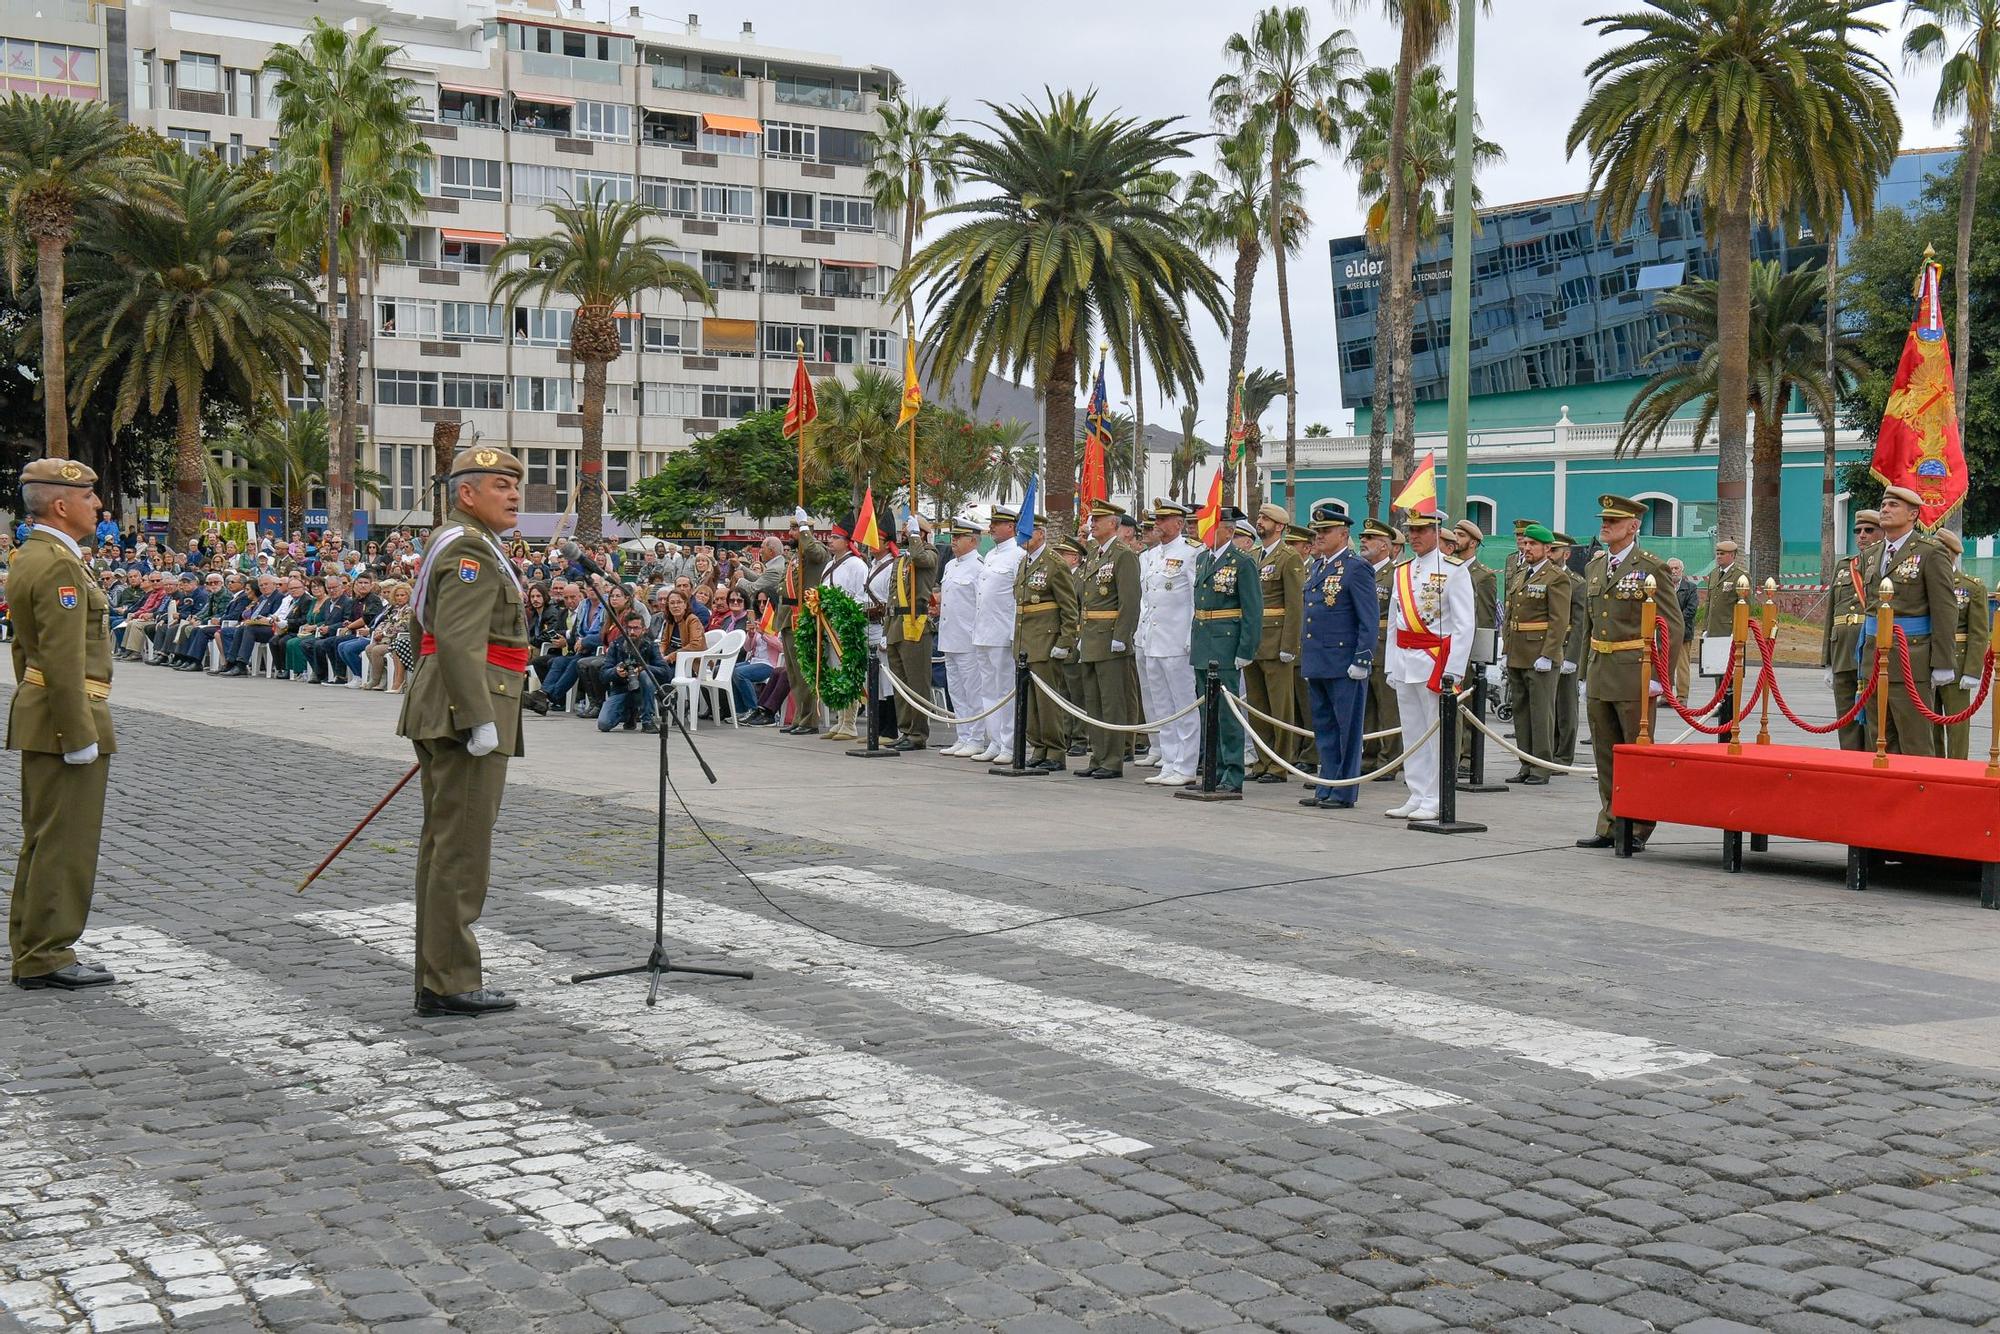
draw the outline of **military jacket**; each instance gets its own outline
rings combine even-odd
[[[1473,583],[1475,602],[1475,628],[1481,630],[1494,629],[1498,627],[1499,581],[1496,572],[1478,560],[1476,556],[1466,562]]]
[[[1565,564],[1564,568],[1569,580],[1570,596],[1570,614],[1568,636],[1565,645],[1564,662],[1576,664],[1580,670],[1588,660],[1588,620],[1586,602],[1587,579]]]
[[[1393,578],[1394,564],[1393,560],[1383,564],[1378,571],[1371,564],[1371,571],[1375,576],[1378,623],[1374,662],[1378,672],[1384,669],[1386,661],[1386,650],[1391,618],[1391,605],[1393,594]]]
[[[6,590],[14,635],[10,648],[16,687],[9,705],[6,742],[7,749],[62,754],[97,746],[102,755],[116,751],[108,700],[113,667],[108,598],[92,579],[85,564],[54,534],[33,528],[12,554]]]
[[[1988,591],[1982,581],[1960,570],[1956,578],[1955,596],[1959,607],[1954,640],[1956,648],[1956,665],[1959,676],[1977,678],[1981,675],[1991,636],[1991,614],[1988,602]]]
[[[903,642],[905,638],[920,639],[930,626],[927,608],[938,581],[939,559],[935,544],[927,537],[912,539],[911,548],[896,556],[894,564],[894,611],[887,619],[887,643],[894,644]],[[905,625],[905,617],[913,618],[915,624]]]
[[[1908,642],[1910,669],[1923,684],[1934,666],[1939,670],[1954,665],[1943,653],[1932,663],[1932,645],[1948,626],[1956,625],[1958,610],[1956,574],[1949,551],[1929,538],[1915,532],[1906,539],[1884,571],[1885,540],[1872,543],[1857,556],[1871,610],[1879,603],[1879,585],[1886,576],[1891,585],[1891,611]],[[1891,645],[1887,655],[1890,680],[1900,682],[1904,679],[1901,657]],[[1870,615],[1861,626],[1864,640],[1872,643],[1874,615]]]
[[[1304,620],[1304,593],[1305,571],[1303,559],[1287,545],[1280,543],[1277,549],[1267,554],[1260,551],[1250,554],[1259,562],[1260,590],[1263,607],[1261,633],[1254,657],[1260,661],[1274,661],[1282,654],[1296,659],[1300,649]]]
[[[1237,679],[1236,659],[1256,659],[1264,628],[1262,566],[1254,556],[1226,544],[1218,550],[1203,550],[1197,558],[1194,575],[1194,618],[1190,637],[1189,662],[1196,671],[1204,674],[1210,661],[1216,662],[1224,682],[1233,688]]]
[[[1524,566],[1517,577],[1516,587],[1506,606],[1506,667],[1530,669],[1543,657],[1559,667],[1568,648],[1571,607],[1571,578],[1566,568],[1551,558],[1535,566]]]
[[[777,622],[781,630],[790,627],[795,609],[801,602],[805,590],[818,587],[823,582],[830,554],[809,530],[802,528],[798,532],[795,552],[785,565],[778,606]]]
[[[420,657],[405,693],[397,734],[416,740],[457,739],[484,723],[496,725],[500,754],[522,755],[520,719],[525,668],[495,663],[491,649],[526,652],[528,645],[522,590],[491,532],[465,512],[453,509],[440,536],[461,529],[428,554],[419,574],[423,604],[416,628],[433,643],[434,652]]]
[[[1377,601],[1375,573],[1370,563],[1349,549],[1335,556],[1317,559],[1308,573],[1303,589],[1304,627],[1300,665],[1303,676],[1315,678],[1344,678],[1350,665],[1372,666],[1376,628],[1371,622]]]
[[[1734,634],[1733,611],[1739,599],[1738,579],[1747,576],[1747,569],[1739,562],[1726,569],[1712,569],[1703,579],[1707,592],[1704,606],[1702,632],[1706,636],[1730,637]]]
[[[1836,672],[1855,673],[1861,669],[1863,625],[1872,613],[1874,597],[1864,598],[1857,592],[1858,558],[1850,557],[1841,562],[1829,592],[1827,611],[1823,626],[1822,647],[1827,665]],[[1859,580],[1862,588],[1866,589],[1866,580]]]
[[[1046,539],[1039,551],[1024,558],[1017,567],[1013,586],[1016,609],[1015,644],[1032,664],[1052,660],[1054,648],[1063,647],[1074,657],[1079,623],[1078,591],[1073,576]]]
[[[1079,565],[1077,572],[1080,588],[1080,617],[1081,661],[1089,664],[1131,655],[1135,641],[1142,594],[1138,558],[1126,545],[1114,538],[1106,548],[1093,549]],[[1122,650],[1113,650],[1113,642],[1123,645]]]
[[[1634,543],[1614,569],[1608,549],[1592,555],[1585,574],[1588,633],[1587,698],[1609,702],[1637,702],[1648,698],[1647,682],[1653,678],[1651,659],[1641,638],[1642,609],[1646,601],[1645,581],[1650,575],[1656,583],[1655,605],[1660,622],[1665,625],[1663,662],[1670,663],[1684,636],[1679,606],[1670,584],[1666,562],[1639,547]]]

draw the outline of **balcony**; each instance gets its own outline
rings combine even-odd
[[[616,85],[621,82],[622,66],[604,61],[532,51],[522,51],[518,53],[522,73],[533,76],[584,82]]]
[[[652,87],[656,89],[698,92],[720,97],[743,99],[746,89],[745,81],[739,77],[689,70],[679,66],[667,65],[650,66]]]
[[[777,103],[821,109],[860,113],[865,107],[865,95],[856,90],[836,88],[794,83],[780,78],[776,83],[775,98]]]

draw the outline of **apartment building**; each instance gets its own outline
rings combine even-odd
[[[716,290],[713,311],[653,292],[621,315],[625,352],[611,367],[605,438],[607,488],[614,496],[658,468],[667,453],[788,395],[795,347],[801,344],[817,375],[901,363],[900,327],[882,295],[901,260],[900,219],[878,215],[864,187],[876,103],[896,87],[892,71],[764,44],[750,28],[712,36],[694,14],[670,33],[649,29],[634,6],[620,22],[589,22],[582,10],[481,0],[279,0],[238,6],[223,0],[161,0],[121,8],[78,0],[0,0],[7,74],[23,51],[26,80],[52,83],[63,95],[104,97],[131,119],[195,150],[231,158],[276,146],[275,105],[262,66],[272,47],[301,37],[314,18],[376,28],[401,50],[394,64],[423,107],[419,129],[436,156],[422,171],[425,211],[406,232],[402,251],[363,280],[368,332],[358,384],[364,427],[363,462],[389,478],[375,524],[428,520],[432,424],[446,419],[520,454],[529,468],[525,533],[548,527],[569,502],[580,441],[580,374],[567,353],[571,311],[495,307],[485,265],[503,241],[547,230],[546,204],[592,191],[653,204],[664,216],[647,224]],[[294,403],[310,402],[317,384],[296,386]]]

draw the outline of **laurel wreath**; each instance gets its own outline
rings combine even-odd
[[[829,709],[843,709],[857,702],[864,695],[867,663],[866,616],[858,602],[838,587],[824,586],[807,590],[793,629],[796,661],[807,685]],[[837,658],[823,641],[818,627],[823,623],[831,631]]]

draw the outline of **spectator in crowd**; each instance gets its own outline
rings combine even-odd
[[[119,538],[119,528],[109,509],[100,511],[100,517],[95,527],[93,540],[98,547],[115,546]]]
[[[580,583],[571,583],[566,594],[570,613],[562,653],[552,657],[543,680],[538,703],[547,703],[553,711],[564,711],[568,693],[575,684],[581,658],[595,652],[603,640],[603,607],[594,589]]]
[[[388,607],[387,599],[378,589],[373,571],[365,567],[354,581],[352,614],[344,624],[336,629],[330,660],[338,672],[337,682],[359,688],[362,656],[371,641],[374,629]]]
[[[225,630],[223,637],[225,666],[218,674],[224,676],[249,676],[249,662],[256,643],[269,643],[273,633],[273,625],[283,610],[285,597],[281,582],[274,573],[265,572],[257,578],[257,597],[248,607],[235,630]]]
[[[182,649],[186,661],[178,670],[204,670],[210,645],[226,630],[235,630],[248,609],[249,597],[243,575],[233,572],[225,575],[207,575],[209,601],[200,620],[189,633]]]
[[[165,575],[149,572],[141,576],[141,586],[146,595],[126,615],[115,656],[128,660],[138,660],[154,626],[165,620],[168,614],[169,595]]]
[[[136,568],[128,568],[109,593],[111,626],[114,637],[121,630],[130,614],[146,600],[147,590],[144,584],[145,575]]]
[[[707,645],[705,623],[695,614],[690,598],[677,586],[667,592],[664,602],[664,625],[658,636],[661,655],[679,671],[679,654],[702,652]]]
[[[775,721],[775,711],[766,707],[763,692],[782,671],[782,645],[778,635],[763,631],[763,618],[772,605],[769,595],[759,592],[752,601],[740,587],[729,594],[731,614],[743,607],[742,627],[746,636],[742,653],[734,669],[732,684],[736,714],[739,721],[759,724]]]
[[[273,614],[269,652],[274,676],[278,679],[290,679],[289,665],[292,640],[302,628],[311,600],[306,577],[301,573],[295,572],[285,578],[283,598],[278,611]]]
[[[621,619],[610,627],[618,631],[617,637],[607,642],[607,665],[603,673],[604,701],[596,722],[599,732],[608,732],[622,724],[628,730],[638,727],[650,733],[657,730],[655,699],[658,692],[665,689],[672,673],[656,642],[648,635],[644,613],[628,608]]]
[[[674,579],[673,590],[679,593],[683,600],[700,622],[705,630],[711,619],[710,608],[697,598],[693,580],[690,575],[680,575]]]
[[[294,677],[305,678],[308,673],[308,650],[318,642],[330,600],[325,579],[310,575],[305,582],[306,596],[301,605],[294,608],[294,622],[285,640],[286,662],[281,675],[287,679]]]
[[[623,637],[626,618],[634,609],[629,588],[623,584],[597,580],[597,586],[605,607],[603,635],[597,652],[583,658],[577,665],[577,686],[582,699],[577,716],[589,718],[598,717],[605,697],[603,673],[619,639]]]
[[[340,667],[333,657],[333,645],[353,618],[354,600],[346,575],[331,567],[323,574],[326,596],[316,631],[303,645],[303,652],[310,671],[310,682],[317,685],[333,683]]]
[[[155,626],[151,632],[154,651],[153,664],[179,668],[185,663],[180,649],[206,610],[209,595],[204,582],[193,568],[182,570],[177,578],[177,591],[167,620]],[[219,591],[220,575],[216,577]]]
[[[382,591],[381,609],[371,622],[368,635],[350,666],[352,674],[363,681],[362,689],[386,691],[392,668],[401,664],[392,662],[391,657],[397,637],[409,629],[411,622],[409,585],[399,580],[390,579],[379,586]],[[367,668],[364,672],[361,659],[365,657]],[[403,683],[399,680],[397,688],[399,692]]]

